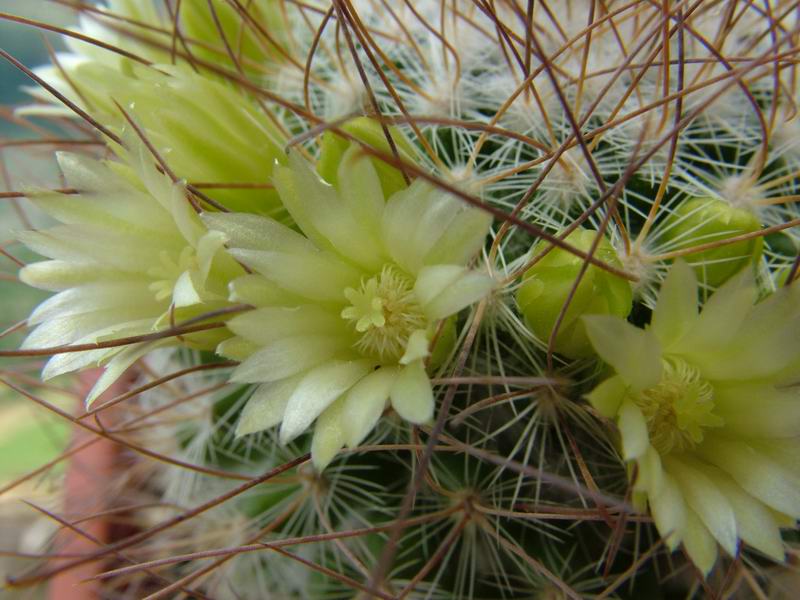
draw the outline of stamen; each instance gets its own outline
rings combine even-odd
[[[165,250],[161,251],[160,255],[161,264],[153,267],[147,271],[147,275],[154,278],[154,281],[149,285],[148,289],[153,292],[157,301],[162,301],[172,296],[176,282],[182,273],[197,266],[196,256],[193,248],[189,246],[185,246],[176,259]]]
[[[414,295],[412,281],[392,266],[386,265],[380,274],[362,283],[360,289],[349,288],[343,293],[351,305],[342,310],[341,317],[352,324],[356,332],[362,334],[355,346],[358,351],[368,357],[376,358],[383,362],[396,361],[403,356],[410,336],[415,330],[427,328],[427,321]]]
[[[657,385],[636,394],[633,399],[645,416],[651,444],[662,455],[675,451],[692,449],[703,440],[703,430],[708,427],[719,427],[724,424],[723,420],[713,413],[715,406],[713,397],[714,391],[710,383],[702,378],[697,370],[680,359],[664,362],[664,369],[661,381]]]

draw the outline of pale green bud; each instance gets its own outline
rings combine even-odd
[[[247,18],[227,0],[212,0],[210,7],[208,0],[182,0],[180,14],[181,24],[187,38],[201,42],[190,46],[193,56],[210,63],[228,63],[227,68],[237,71],[240,66],[245,72],[262,73],[269,64],[281,60],[282,54],[281,49],[286,46],[286,31],[279,0],[253,0],[241,3],[246,9]],[[230,57],[225,42],[234,54],[237,66]]]
[[[171,25],[156,3],[150,0],[106,0],[104,8],[106,13],[114,16],[106,18],[97,13],[80,16],[80,31],[111,46],[116,47],[153,63],[172,63],[171,39],[158,31],[171,30]],[[133,63],[131,59],[120,54],[111,53],[101,47],[72,38],[63,38],[68,49],[78,56],[110,66],[119,67]],[[69,64],[61,65],[71,74]]]
[[[176,47],[176,56],[172,52],[170,38],[155,31],[171,30],[173,25],[166,10],[159,10],[159,3],[148,0],[110,0],[107,11],[118,18],[97,20],[102,24],[83,25],[83,29],[105,42],[131,52],[154,63],[167,64],[176,61],[185,64],[192,62],[196,68],[208,75],[210,70],[202,68],[202,64],[219,65],[232,72],[241,70],[255,75],[269,73],[272,64],[283,60],[283,50],[286,46],[286,30],[279,0],[251,0],[241,3],[242,11],[226,0],[182,0],[179,4],[179,24],[183,39]],[[109,57],[109,53],[82,42],[67,42],[78,54],[105,64],[125,64],[131,62],[128,58]]]
[[[338,170],[344,154],[351,146],[352,142],[334,132],[328,131],[322,136],[320,156],[317,167],[318,174],[334,186],[338,184]],[[391,154],[392,150],[387,140],[383,129],[378,121],[365,117],[359,117],[342,125],[341,129],[380,152]],[[401,171],[377,158],[370,158],[371,162],[378,175],[385,198],[408,187]],[[387,127],[401,159],[415,164],[416,149],[397,127]]]
[[[593,350],[580,317],[589,314],[604,314],[626,318],[632,307],[632,291],[629,282],[596,266],[590,265],[579,284],[557,333],[554,346],[555,351],[568,357],[575,358],[591,355]],[[522,284],[517,293],[517,302],[528,326],[541,340],[547,341],[580,271],[583,259],[566,250],[555,248],[526,272]],[[590,230],[578,229],[569,235],[564,241],[587,253],[598,233]],[[604,237],[593,256],[613,266],[620,266],[620,262],[611,244]],[[533,249],[534,254],[544,250],[546,243],[540,242]]]
[[[270,186],[272,171],[276,161],[283,161],[285,137],[252,99],[233,88],[183,69],[175,68],[167,75],[144,68],[134,68],[126,75],[95,62],[89,62],[76,67],[72,77],[94,108],[93,114],[109,126],[118,130],[126,125],[126,120],[111,98],[117,100],[142,128],[146,136],[177,177],[193,183],[212,183],[218,186],[204,191],[210,197],[234,211],[258,213],[285,221],[286,215],[277,193]],[[248,189],[240,184],[255,186]],[[235,184],[227,189],[224,184]]]
[[[664,238],[674,244],[673,248],[678,250],[724,240],[747,233],[756,232],[762,228],[756,216],[746,210],[734,207],[725,202],[711,198],[692,198],[680,204],[670,218],[664,230]],[[718,287],[744,268],[760,258],[763,250],[763,240],[760,236],[690,254],[684,258],[694,267],[699,280],[709,286]]]

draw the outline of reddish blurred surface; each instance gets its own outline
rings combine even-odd
[[[111,541],[111,520],[104,512],[112,508],[111,503],[113,499],[106,486],[112,478],[121,447],[108,439],[101,438],[81,428],[75,427],[72,437],[72,446],[97,438],[95,442],[74,455],[70,460],[65,480],[64,516],[76,525],[74,530],[65,527],[59,532],[56,545],[60,553],[71,555],[93,553]],[[101,560],[88,563],[55,575],[49,585],[49,600],[96,600],[102,597],[102,581],[85,581],[104,570],[105,561]],[[96,401],[99,404],[125,392],[130,384],[130,377],[124,376]],[[85,397],[101,373],[101,368],[79,374],[81,396]],[[101,412],[103,427],[113,426],[118,411],[114,408]],[[54,560],[54,566],[73,559]],[[82,404],[76,408],[79,415],[83,410]]]

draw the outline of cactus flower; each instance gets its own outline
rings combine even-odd
[[[800,287],[787,288],[754,305],[757,292],[751,272],[744,272],[719,289],[698,313],[698,287],[694,271],[681,260],[674,265],[662,287],[649,329],[643,330],[613,316],[584,316],[589,338],[599,354],[617,373],[591,391],[587,398],[602,415],[615,420],[620,430],[622,456],[632,467],[634,498],[648,504],[657,528],[672,550],[682,543],[687,554],[702,572],[707,575],[716,560],[718,544],[731,556],[737,555],[739,540],[777,561],[783,561],[784,553],[779,527],[792,525],[800,515],[800,438],[800,399],[796,382],[800,357]]]
[[[227,305],[227,283],[245,272],[225,251],[220,233],[207,231],[189,203],[183,183],[174,183],[157,171],[146,149],[140,144],[126,153],[132,164],[104,163],[72,154],[59,154],[59,163],[68,185],[80,192],[72,195],[49,192],[29,193],[30,200],[61,224],[45,230],[20,232],[19,239],[31,249],[49,259],[28,265],[20,271],[20,280],[32,286],[57,293],[35,308],[27,322],[35,327],[22,346],[27,349],[89,343],[147,334]],[[93,365],[105,365],[105,372],[87,398],[89,404],[139,358],[156,346],[176,343],[175,337],[152,342],[79,352],[55,354],[42,371],[44,379]],[[192,347],[213,349],[225,333],[215,330],[182,336],[181,340]]]
[[[228,325],[238,337],[222,344],[218,352],[244,360],[231,377],[234,381],[259,384],[244,409],[236,432],[241,436],[281,424],[280,439],[285,444],[307,430],[316,420],[312,442],[313,463],[322,471],[342,446],[357,446],[374,427],[388,403],[405,420],[418,424],[431,420],[435,401],[426,368],[431,343],[441,321],[484,297],[494,286],[491,277],[465,266],[482,248],[491,220],[487,214],[467,207],[452,197],[420,181],[384,200],[380,179],[370,160],[353,147],[342,156],[336,188],[325,183],[297,156],[290,157],[290,167],[275,166],[274,183],[288,211],[305,236],[269,219],[254,214],[206,214],[207,225],[226,234],[231,255],[255,271],[231,284],[235,300],[253,303],[257,309],[233,318]]]

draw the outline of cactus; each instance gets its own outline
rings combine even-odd
[[[85,408],[101,422],[111,407],[120,415],[112,430],[86,425],[126,447],[128,464],[103,486],[113,507],[125,507],[129,528],[103,552],[102,590],[110,597],[285,598],[578,598],[777,597],[798,541],[800,398],[800,305],[797,301],[798,203],[797,101],[797,12],[793,2],[751,3],[438,2],[192,0],[137,3],[119,0],[97,7],[76,5],[81,27],[52,65],[27,72],[39,86],[14,118],[51,118],[81,133],[87,149],[58,155],[67,187],[28,184],[20,193],[59,223],[18,235],[22,245],[51,259],[24,267],[21,282],[58,293],[34,310],[27,324],[36,326],[19,351],[1,351],[7,357],[52,356],[44,378],[98,366],[104,370]],[[20,589],[87,563],[86,557],[69,557],[7,581]],[[130,392],[110,400],[100,394],[130,368]],[[39,391],[30,373],[15,388],[37,400]]]

